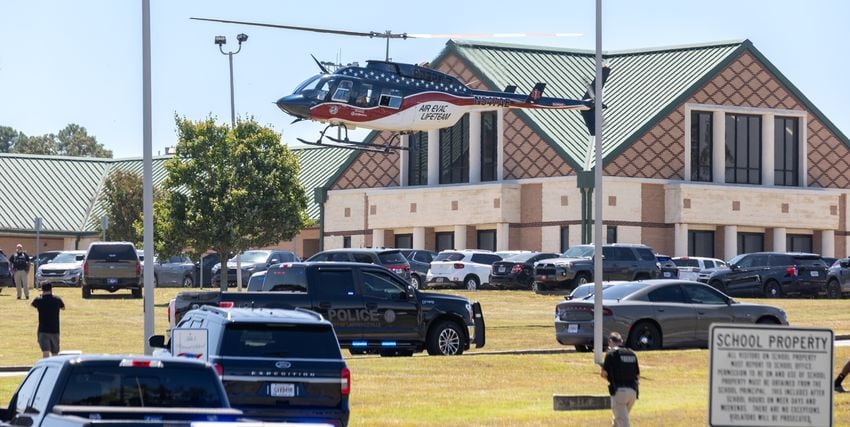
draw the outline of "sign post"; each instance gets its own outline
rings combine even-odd
[[[40,232],[42,228],[42,217],[34,217],[34,227],[36,236],[35,251],[35,262],[31,263],[34,269],[33,274],[33,287],[38,289],[37,275],[37,271],[39,267],[38,263],[40,252]]]
[[[109,218],[106,214],[101,217],[102,238],[103,241],[106,241],[106,234],[109,224]]]
[[[833,387],[832,380],[834,335],[831,329],[793,328],[780,326],[740,325],[712,324],[710,334],[709,426],[831,426],[833,421]]]

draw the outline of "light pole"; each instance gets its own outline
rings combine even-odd
[[[215,36],[214,43],[218,45],[221,53],[228,56],[229,62],[231,114],[231,124],[234,131],[236,126],[235,117],[234,85],[233,78],[233,55],[238,54],[241,50],[243,42],[247,41],[248,37],[245,33],[241,33],[237,35],[238,47],[236,51],[225,52],[223,46],[226,42],[226,36]],[[236,278],[238,291],[242,291],[241,256],[237,253],[237,266]],[[222,261],[220,272],[224,275],[228,274],[226,254],[224,257],[220,257]]]

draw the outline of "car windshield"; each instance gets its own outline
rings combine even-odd
[[[826,263],[819,257],[794,257],[796,264],[800,266],[821,267],[827,267]]]
[[[569,248],[565,253],[564,251],[563,257],[581,258],[584,257],[592,257],[594,252],[594,247],[590,246],[576,246]]]
[[[647,284],[641,283],[625,283],[616,286],[612,286],[608,288],[603,290],[603,299],[622,299],[630,295],[635,292],[645,288]]]
[[[673,259],[673,262],[676,266],[681,267],[692,267],[699,268],[699,264],[697,259],[687,258],[681,258],[677,259]]]
[[[459,261],[463,260],[464,256],[462,253],[454,252],[442,252],[435,257],[434,261]]]
[[[392,251],[388,252],[384,252],[377,254],[382,264],[386,265],[389,264],[404,264],[408,262],[406,258],[402,255],[400,251]]]
[[[533,257],[537,255],[537,254],[532,252],[530,253],[523,253],[517,254],[504,258],[505,261],[515,262],[520,263],[524,263],[526,262]]]
[[[80,253],[64,252],[66,253],[61,253],[54,258],[51,263],[55,264],[62,263],[69,263],[82,262],[85,255],[84,253]]]
[[[267,251],[247,251],[237,256],[241,262],[254,263],[258,263],[263,262],[268,258],[269,252]],[[229,260],[229,262],[237,262],[237,257],[234,257]]]
[[[729,261],[729,265],[737,265],[746,255],[747,254],[742,254],[736,256]]]

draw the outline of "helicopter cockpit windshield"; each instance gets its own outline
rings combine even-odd
[[[310,98],[318,100],[324,100],[328,94],[330,82],[328,78],[322,78],[326,75],[320,74],[312,77],[303,82],[294,90],[293,94],[302,94],[306,98]]]

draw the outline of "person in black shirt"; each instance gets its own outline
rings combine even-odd
[[[21,299],[22,289],[26,299],[29,299],[28,282],[27,277],[30,264],[30,257],[23,249],[22,245],[19,243],[16,247],[16,252],[8,258],[13,270],[13,279],[16,287],[17,295],[17,299]]]
[[[60,310],[64,310],[65,306],[62,299],[52,294],[52,286],[49,282],[42,285],[42,294],[32,301],[31,305],[38,310],[39,320],[37,337],[39,345],[45,358],[59,353],[60,319]]]
[[[638,397],[638,380],[640,373],[637,357],[629,348],[621,347],[623,340],[619,333],[613,332],[609,335],[608,342],[609,350],[606,354],[601,372],[601,376],[609,381],[609,393],[611,397],[611,405],[613,414],[612,425],[617,427],[622,426],[626,427],[630,426],[629,419],[629,413]]]

